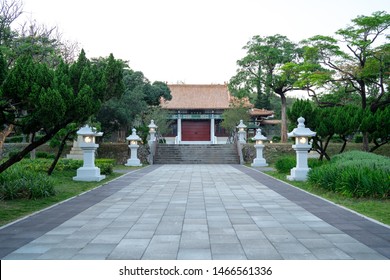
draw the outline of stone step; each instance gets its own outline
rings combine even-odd
[[[235,164],[239,163],[239,161],[235,146],[227,144],[226,145],[220,144],[198,144],[194,145],[186,144],[177,145],[171,144],[159,144],[157,147],[155,161],[156,164],[181,164],[185,163],[190,164]]]

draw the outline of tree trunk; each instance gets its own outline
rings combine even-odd
[[[360,93],[362,102],[362,106],[363,112],[367,107],[367,101],[366,86],[364,81],[363,80],[359,80],[357,81],[360,87]],[[362,150],[368,152],[369,150],[369,136],[368,132],[364,132],[366,133],[363,133],[363,145]],[[364,68],[364,65],[363,66]]]
[[[54,129],[48,134],[47,134],[38,140],[38,141],[31,143],[27,146],[21,151],[17,154],[10,158],[6,161],[1,164],[0,165],[0,173],[1,173],[14,164],[20,161],[30,152],[34,149],[40,146],[48,141],[59,131],[61,127],[59,127]]]
[[[34,148],[30,153],[30,158],[31,160],[35,160],[36,158],[36,151]],[[30,141],[31,143],[34,142],[35,137],[35,133],[32,133],[30,136]]]
[[[3,152],[3,148],[5,141],[5,140],[9,135],[12,131],[14,127],[12,124],[8,126],[0,132],[0,160],[2,157]]]
[[[344,141],[342,146],[339,152],[339,154],[343,153],[347,144],[347,138],[346,140],[345,136],[343,136],[341,137],[343,141]]]
[[[385,140],[387,141],[384,141],[380,143],[376,142],[378,141],[373,141],[375,145],[375,146],[370,149],[369,152],[373,152],[377,149],[384,145],[389,143],[389,140]]]
[[[330,136],[326,139],[326,141],[323,152],[324,152],[324,155],[329,162],[330,158],[328,154],[326,152],[328,146],[332,137],[333,137],[333,133],[332,135],[328,135]]]
[[[287,101],[286,97],[284,93],[279,93],[279,94],[281,98],[281,143],[287,143],[288,138],[287,135]]]
[[[366,133],[363,133],[363,145],[362,150],[368,152],[369,150],[369,143],[368,132],[364,132]]]
[[[69,138],[69,136],[77,131],[78,130],[75,130],[68,132],[62,140],[55,158],[47,172],[49,176],[51,175],[54,170],[56,165],[58,162],[66,144],[66,142]]]
[[[326,153],[326,149],[328,145],[329,141],[331,137],[329,138],[328,139],[324,148],[322,140],[320,138],[314,137],[313,140],[314,140],[313,143],[315,146],[316,151],[320,154],[319,160],[322,161],[324,157],[328,160],[330,160],[330,158],[328,154]]]

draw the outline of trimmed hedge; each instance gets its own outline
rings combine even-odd
[[[357,197],[388,198],[390,195],[390,158],[360,151],[351,151],[335,156],[329,164],[310,170],[308,177],[308,181],[312,184],[328,190],[340,193],[350,197]]]
[[[48,159],[41,159],[43,158],[34,160],[26,159],[17,164],[22,165],[26,169],[36,172],[47,172],[47,171],[52,163],[52,160]],[[75,171],[83,165],[83,160],[64,159],[60,159],[57,164],[55,168],[56,171]],[[95,165],[100,168],[101,174],[109,175],[113,172],[113,168],[115,165],[115,160],[111,159],[95,159]]]

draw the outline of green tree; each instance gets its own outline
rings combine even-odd
[[[390,15],[385,12],[375,12],[370,16],[359,16],[352,20],[352,24],[336,32],[337,38],[319,35],[315,36],[304,42],[309,50],[317,57],[318,61],[322,66],[334,71],[333,79],[328,82],[342,84],[346,91],[359,94],[360,98],[360,106],[364,111],[368,108],[373,112],[389,104],[390,98],[388,87],[390,72],[388,71],[390,59],[389,44],[385,43],[378,46],[382,40],[386,42],[389,39],[388,30],[390,26]],[[363,144],[364,150],[368,150],[368,134],[364,133]]]
[[[362,132],[368,133],[370,137],[369,140],[373,142],[374,146],[368,151],[372,152],[384,145],[390,143],[390,106],[378,109],[374,112],[368,109],[364,111],[361,126],[360,128]]]
[[[22,3],[19,1],[14,1],[0,0],[0,50],[4,51],[3,48],[10,45],[16,34],[11,28],[11,24],[22,14]]]
[[[0,60],[4,68],[0,72],[5,73],[4,69],[10,69],[15,66],[17,59],[23,57],[31,57],[34,62],[41,62],[46,64],[49,68],[58,66],[61,62],[62,57],[69,63],[74,61],[77,56],[78,44],[73,42],[64,40],[56,27],[52,28],[48,28],[44,25],[40,25],[34,20],[24,23],[17,29],[12,29],[11,25],[23,12],[23,5],[21,1],[15,0],[0,0],[0,48],[1,56]],[[0,150],[2,150],[3,144],[7,136],[13,131],[20,132],[19,127],[15,127],[12,123],[3,122],[0,133]],[[0,107],[5,108],[5,112],[12,111],[12,108],[6,108],[8,103],[0,104]],[[30,138],[35,136],[32,134]],[[12,116],[12,114],[7,115]]]
[[[320,160],[324,157],[329,160],[330,158],[326,151],[333,136],[337,134],[344,142],[342,147],[338,153],[342,153],[346,146],[350,136],[357,132],[361,123],[362,117],[361,111],[358,106],[350,105],[335,107],[317,107],[314,102],[307,100],[297,100],[288,111],[288,116],[291,123],[290,126],[290,131],[296,126],[296,120],[301,116],[305,118],[305,125],[309,128],[317,133],[315,137],[313,137],[313,147],[320,155]]]
[[[0,166],[0,173],[21,159],[35,148],[47,142],[70,123],[83,123],[100,109],[101,104],[113,97],[123,94],[122,73],[123,63],[117,60],[111,55],[107,58],[104,67],[88,60],[82,50],[77,61],[70,65],[62,62],[55,68],[49,68],[45,63],[37,62],[30,56],[22,56],[15,61],[15,65],[6,70],[6,78],[1,87],[0,105],[1,125],[13,125],[21,129],[22,133],[34,135],[39,132],[43,135],[41,138],[32,140],[24,149],[4,162]]]
[[[235,134],[237,129],[236,127],[242,119],[244,123],[248,123],[250,119],[250,114],[249,116],[248,108],[244,106],[244,102],[238,102],[232,105],[231,105],[229,109],[225,110],[222,115],[223,122],[222,120],[221,125],[231,136]]]
[[[158,126],[157,131],[158,136],[160,137],[163,135],[168,133],[170,128],[170,125],[173,121],[169,119],[169,115],[168,111],[164,109],[159,106],[150,106],[147,112],[143,117],[143,123],[146,127],[150,124],[151,120],[154,120],[154,123]]]
[[[250,42],[243,48],[247,50],[247,55],[242,59],[237,62],[239,67],[237,76],[233,77],[230,83],[230,87],[239,90],[243,90],[257,94],[257,105],[269,105],[269,98],[263,98],[268,94],[273,93],[280,97],[281,105],[281,142],[287,142],[287,117],[286,113],[287,107],[287,99],[286,94],[291,91],[297,89],[294,85],[297,79],[295,73],[284,67],[285,64],[297,61],[300,51],[298,47],[286,37],[278,34],[272,36],[264,37],[258,36],[254,36]]]
[[[114,98],[105,103],[102,107],[97,116],[97,120],[101,123],[103,130],[107,136],[117,131],[119,141],[124,141],[131,128],[137,123],[135,122],[144,118],[144,112],[151,110],[153,111],[153,107],[159,105],[160,97],[169,100],[172,98],[168,87],[165,83],[157,81],[151,84],[144,76],[142,72],[129,69],[125,69],[123,77],[123,81],[125,89],[124,94],[119,98]]]

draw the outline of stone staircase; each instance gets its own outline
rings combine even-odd
[[[154,163],[157,164],[239,164],[239,158],[236,150],[236,146],[231,144],[182,144],[178,145],[172,144],[158,144]]]

